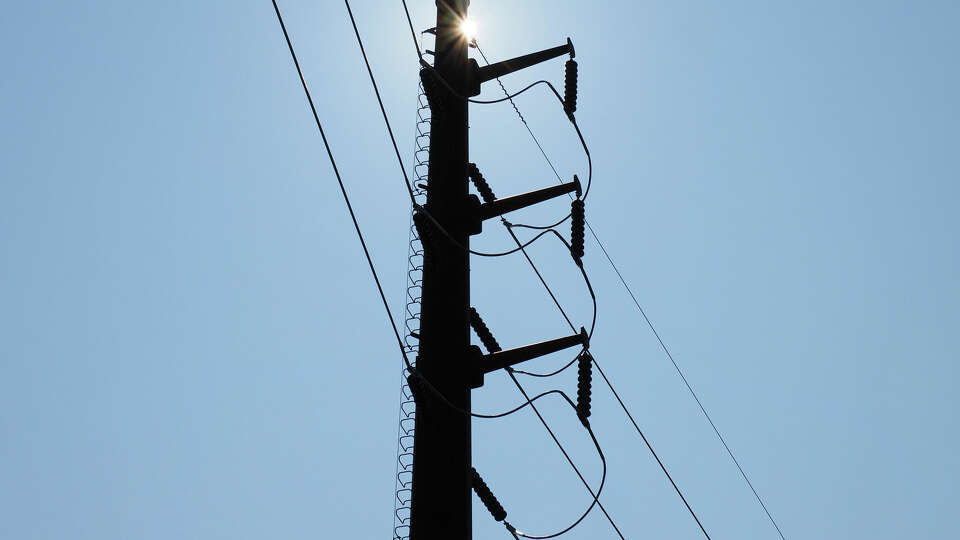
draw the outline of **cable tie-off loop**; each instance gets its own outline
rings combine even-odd
[[[475,468],[471,468],[472,474],[472,487],[480,499],[497,522],[502,521],[507,517],[507,513]]]
[[[490,203],[496,200],[496,197],[489,186],[489,185],[475,163],[468,163],[468,176],[480,195],[484,202]]]
[[[584,255],[585,229],[585,206],[582,199],[578,198],[571,202],[571,244],[570,249],[572,257],[579,266],[582,266],[582,259]]]
[[[578,65],[576,61],[571,58],[565,64],[564,106],[564,110],[571,121],[574,119],[574,113],[577,108]]]
[[[592,358],[589,352],[585,351],[578,357],[578,376],[577,403],[576,407],[578,416],[584,426],[588,426],[588,418],[591,413],[592,362]]]

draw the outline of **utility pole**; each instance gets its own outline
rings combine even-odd
[[[444,406],[422,406],[418,402],[415,429],[410,525],[411,540],[468,540],[472,538],[471,461],[471,417]],[[468,41],[460,30],[460,22],[466,18],[469,0],[437,0],[435,70],[460,96],[444,92],[442,113],[432,113],[428,176],[427,210],[461,247],[469,246],[467,211],[468,113],[466,84],[468,75]],[[449,241],[437,239],[428,255],[430,263],[424,263],[418,372],[456,407],[471,411],[469,347],[469,253]]]
[[[468,96],[479,95],[481,83],[564,54],[574,55],[572,43],[482,67],[468,57],[469,41],[461,29],[471,0],[436,0],[437,14],[434,66],[425,66],[421,74],[432,112],[426,206],[414,216],[424,246],[419,353],[411,388],[418,388],[414,438],[413,483],[410,505],[410,540],[470,540],[472,536],[472,502],[473,474],[471,459],[471,389],[483,386],[483,375],[530,359],[573,346],[588,347],[586,332],[504,351],[497,346],[486,355],[470,343],[471,324],[469,251],[470,236],[482,232],[482,221],[575,191],[579,202],[581,188],[579,180],[499,200],[486,188],[483,203],[468,191],[468,178],[486,186],[476,166],[468,162]],[[575,104],[575,96],[567,100]]]

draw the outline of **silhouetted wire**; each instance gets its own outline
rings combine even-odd
[[[655,336],[661,347],[673,365],[704,416],[708,421],[716,435],[724,447],[769,519],[776,529],[782,540],[786,540],[783,533],[759,494],[756,490],[709,414],[666,345],[617,267],[590,225],[586,224],[607,259],[630,296],[648,326]]]
[[[546,283],[544,278],[537,267],[534,264],[526,250],[522,250],[524,256],[530,264],[543,285],[545,286],[551,298],[572,330],[577,331],[571,320],[564,310],[553,292]],[[520,245],[520,241],[513,232],[511,224],[501,217],[501,219],[508,232],[517,244]]]
[[[375,268],[368,248],[362,234],[356,215],[354,211],[328,141],[319,118],[317,111],[301,68],[276,0],[271,0],[302,85],[324,145],[336,177],[343,197],[347,207],[373,277],[375,282],[405,363],[409,369],[413,368],[406,354],[404,346],[389,306],[379,278]]]
[[[599,500],[599,493],[595,493],[567,452],[534,403],[531,402],[531,408],[535,413],[540,421],[546,429],[570,465],[593,498],[593,502],[599,507],[620,538],[626,540],[613,519]],[[512,369],[508,367],[506,370],[510,378],[521,392],[526,400],[530,401],[529,395],[514,374]],[[591,428],[587,425],[586,427],[598,450],[601,454],[601,458],[604,465],[604,477],[606,473],[606,462],[604,458]],[[529,536],[518,531],[517,534],[530,538],[549,538],[557,535],[552,535],[544,537]],[[580,522],[579,519],[575,524],[567,528],[563,532],[567,531]],[[573,403],[567,398],[567,402]]]
[[[470,249],[460,243],[422,206],[415,204],[415,208],[423,213],[431,222],[455,247],[474,255],[486,257],[500,257],[509,255],[515,253],[524,249],[551,232],[557,233],[553,230],[546,230],[541,232],[528,241],[514,249],[495,253],[481,252]]]
[[[419,43],[416,36],[416,32],[412,23],[412,19],[410,15],[406,0],[402,0],[402,2],[404,9],[415,48],[418,58],[422,62],[423,55],[421,51]]]
[[[533,402],[540,397],[542,397],[544,394],[531,399],[517,379],[513,372],[514,370],[508,368],[507,371],[511,378],[523,394],[526,399],[525,403],[519,407],[504,414],[510,414],[524,407],[529,404],[536,413],[541,422],[548,431],[556,444],[561,450],[564,455],[567,459],[570,464],[593,497],[595,503],[599,504],[604,513],[608,520],[615,529],[620,537],[624,538],[618,527],[616,525],[609,514],[599,501],[598,496],[594,494],[592,490],[589,485],[583,477],[579,470],[573,462],[545,420],[539,412]],[[526,253],[524,249],[525,245],[521,244],[519,240],[513,234],[510,230],[512,236],[518,245],[518,249],[524,252],[525,257],[534,269],[543,284],[547,289],[551,297],[554,301],[566,320],[573,330],[576,331],[571,322],[569,318],[563,310],[562,306],[560,305],[552,291],[546,283],[539,271],[536,267],[533,262],[530,258]],[[543,149],[542,146],[536,138],[532,131],[520,112],[515,103],[513,103],[512,96],[506,91],[499,79],[497,79],[501,87],[507,95],[507,99],[509,100],[520,117],[521,120],[527,128],[531,136],[532,136],[541,152],[560,182],[562,183],[562,180],[549,158]],[[411,17],[405,0],[403,0],[403,4],[405,12],[411,32],[411,34],[419,60],[426,67],[431,67],[423,59],[416,37],[416,34],[413,26]],[[583,138],[582,134],[579,129],[575,121],[573,121],[575,127],[579,138],[581,142],[588,157],[588,161],[590,170],[588,178],[588,183],[587,190],[589,190],[590,183],[592,179],[592,160],[590,156],[589,151]],[[669,474],[651,446],[644,436],[643,438],[651,452],[653,453],[661,467],[670,480],[674,487],[677,491],[686,505],[686,500],[680,492],[679,489],[673,481]],[[559,94],[553,86],[549,82],[545,81],[539,81],[536,83],[532,84],[518,93],[513,95],[518,95],[524,91],[541,82],[545,82],[551,89],[558,99],[559,99],[562,105],[563,101]],[[631,416],[623,403],[619,398],[619,397],[614,390],[615,395],[617,395],[618,399],[621,405],[627,413],[631,420],[633,422],[632,414]],[[593,296],[594,306],[594,323],[595,325],[596,309],[596,303],[595,296],[592,295],[592,287],[591,290],[591,295]],[[436,221],[430,214],[425,212],[425,215],[429,218],[438,226],[440,225]],[[589,223],[587,225],[590,229],[593,236],[599,243],[599,240],[596,235]],[[604,374],[603,377],[613,392],[613,388],[611,384]],[[453,239],[451,235],[441,227],[440,228],[453,242]],[[434,392],[438,394],[440,397],[446,401],[446,398],[435,389],[434,388]],[[516,539],[517,535],[514,530],[510,530],[511,533]],[[540,234],[531,241],[526,244],[529,245],[533,241],[540,237]],[[442,79],[442,77],[438,77],[445,85],[447,84],[445,80]],[[399,334],[397,334],[398,340],[400,344],[402,350],[402,341],[399,340]],[[484,58],[485,62],[489,63],[486,59],[481,50],[480,53]],[[456,408],[453,404],[448,401],[447,402],[448,405]],[[699,525],[700,524],[699,520],[694,513],[694,517],[697,521]],[[692,509],[691,509],[687,503],[688,510],[693,513]],[[613,264],[608,254],[607,256],[608,260]],[[638,427],[634,421],[634,426],[640,431]],[[625,281],[623,281],[621,275],[621,280],[626,287]],[[558,224],[563,222],[566,218],[562,219]],[[591,437],[593,437],[592,429],[591,431],[590,429]],[[418,206],[415,201],[413,205]],[[707,535],[706,531],[704,530],[704,534]],[[596,444],[596,440],[594,436],[594,441]],[[496,100],[499,102],[504,100]],[[558,234],[555,230],[554,234]],[[405,361],[407,357],[404,355]],[[703,529],[702,524],[700,529]],[[394,328],[395,332],[396,334],[396,328]],[[600,450],[598,444],[598,451]],[[525,227],[534,228],[529,226]],[[643,436],[642,432],[639,433]],[[604,251],[605,255],[606,253],[605,249]],[[586,278],[585,272],[584,277]],[[706,536],[709,538],[709,535]],[[561,236],[561,240],[563,240]],[[427,384],[429,384],[426,380]],[[279,10],[278,15],[279,17]],[[359,40],[359,33],[358,38]],[[402,169],[402,162],[401,167]],[[599,371],[599,364],[598,369]],[[292,52],[292,46],[291,49]],[[478,49],[479,52],[479,46]],[[649,325],[649,319],[648,322]],[[651,327],[652,330],[652,324]]]
[[[510,102],[521,121],[534,141],[546,161],[557,178],[559,184],[563,181],[556,168],[543,148],[540,142],[532,130],[514,101],[510,98]],[[489,62],[475,38],[473,42],[485,63],[489,65]],[[506,96],[510,95],[498,76],[496,80]]]
[[[368,73],[380,107],[399,164],[411,201],[416,205],[416,201],[412,186],[403,164],[403,160],[400,154],[397,143],[390,125],[386,111],[368,59],[363,45],[349,1],[345,0],[346,5]]]
[[[599,497],[604,489],[607,472],[607,465],[605,457],[593,431],[589,424],[583,425],[588,432],[601,460],[602,466],[602,476],[596,494],[592,490],[587,484],[587,487],[593,497],[592,501],[586,509],[572,524],[557,532],[546,535],[531,535],[518,530],[509,522],[505,521],[504,525],[512,534],[537,540],[545,540],[559,536],[571,530],[581,523],[590,513],[595,506],[599,505]],[[521,388],[524,396],[527,400],[525,404],[506,413],[510,414],[527,405],[535,408],[534,402],[541,397],[551,394],[558,394],[576,412],[576,406],[566,393],[560,390],[552,390],[531,398],[527,396],[526,392]],[[570,459],[565,450],[558,440],[553,437],[579,476],[579,471]],[[552,430],[547,426],[552,436]],[[509,372],[509,367],[505,369]]]
[[[664,473],[707,539],[711,538],[696,514],[666,468],[664,464],[634,419],[632,415],[597,362],[592,354],[594,362],[606,383]],[[576,332],[576,329],[557,298],[528,254],[523,250],[525,257],[562,315],[572,330]],[[511,98],[510,101],[518,116],[537,145],[548,164],[561,184],[562,179],[520,111]],[[514,369],[513,372],[536,377],[548,377],[558,374],[571,366],[578,358],[574,358],[571,362],[557,370],[546,374],[535,373]],[[503,219],[511,236],[519,245],[519,241],[511,230],[513,226],[525,226],[510,224]],[[497,80],[505,95],[509,97],[509,93],[498,77]],[[477,50],[488,65],[489,62],[477,44]],[[600,242],[592,228],[591,232],[598,243]],[[603,250],[610,263],[616,268],[604,249]],[[596,311],[596,301],[594,296],[594,308]]]
[[[516,110],[518,110],[512,98],[526,91],[539,84],[546,84],[558,100],[562,107],[564,103],[563,99],[553,85],[548,81],[544,80],[536,81],[517,93],[495,100],[486,101],[482,100],[477,100],[461,95],[431,66],[421,59],[421,65],[432,71],[436,77],[454,96],[472,103],[481,104],[494,104],[510,100]],[[582,199],[585,201],[592,185],[592,157],[575,117],[570,116],[569,120],[574,127],[587,158],[588,162],[588,174],[587,183],[583,193]],[[541,227],[529,227],[532,228],[549,228],[552,226],[543,226]],[[570,216],[568,216],[553,226],[565,221]]]
[[[572,525],[557,535],[553,535],[542,537],[538,537],[526,536],[530,538],[550,538],[566,532],[581,522],[583,518],[587,515],[594,504],[598,505],[616,531],[620,538],[625,540],[622,534],[610,515],[599,501],[598,497],[599,493],[595,493],[585,479],[551,429],[536,407],[534,402],[537,397],[531,399],[509,368],[507,370],[511,378],[524,396],[526,401],[524,405],[512,411],[508,411],[508,414],[517,410],[529,404],[551,436],[573,469],[584,484],[586,488],[593,498],[593,501],[585,514]],[[405,11],[410,27],[416,50],[422,64],[425,64],[422,57],[413,27],[411,18],[405,0],[403,2]],[[421,206],[419,209],[452,241],[457,244],[450,234],[424,209]],[[599,445],[591,429],[588,426],[587,428],[602,460],[604,469],[604,480],[606,473],[606,463]],[[434,387],[433,391],[444,401],[446,401],[447,405],[459,410],[460,409],[451,403],[438,391]],[[520,534],[526,537],[508,525],[508,529],[515,538]],[[528,245],[549,231],[545,231],[526,244]],[[586,150],[589,162],[590,156],[582,137],[580,134],[581,141],[584,145],[585,152]],[[571,405],[573,404],[566,395],[560,392]],[[523,250],[524,245],[518,245],[518,250]],[[596,309],[594,309],[594,325],[596,317]],[[556,231],[552,231],[562,240],[563,240]],[[590,175],[592,178],[592,162],[590,168],[591,172]],[[415,201],[413,206],[419,207]],[[554,93],[559,96],[554,88]],[[490,257],[495,255],[486,255]],[[590,289],[592,295],[592,286]],[[594,297],[594,306],[596,305]],[[464,411],[460,411],[469,413],[469,411]],[[443,81],[445,85],[447,81]],[[577,130],[579,135],[579,128]],[[471,251],[471,253],[478,254]],[[424,380],[428,384],[430,383]],[[510,251],[515,252],[516,250]]]
[[[630,420],[669,481],[704,534],[709,539],[710,537],[699,518],[692,508],[684,495],[666,468],[664,464],[634,419],[632,415],[599,365],[596,360],[595,355],[591,355],[605,382]],[[528,255],[527,260],[554,301],[573,331],[577,330],[564,311],[553,292],[532,260]],[[557,370],[549,373],[543,374],[528,372],[513,368],[512,372],[538,377],[547,377],[555,375],[569,368],[578,358],[574,360]]]
[[[521,94],[539,84],[547,84],[562,106],[564,102],[556,88],[548,81],[544,80],[536,81],[515,94],[510,95],[497,77],[498,83],[507,95],[503,98],[489,101],[477,100],[461,95],[427,62],[423,58],[406,1],[402,0],[417,55],[421,66],[432,71],[438,80],[451,92],[458,97],[477,104],[489,104],[498,103],[509,100],[526,126],[526,122],[512,98]],[[574,127],[588,160],[588,173],[587,184],[582,197],[585,201],[592,184],[592,158],[581,131],[575,119],[570,116],[570,120]],[[551,225],[544,226],[516,225],[534,229],[544,230],[558,226],[571,217],[568,215]],[[527,125],[528,130],[561,183],[562,180],[537,139]],[[489,65],[489,61],[477,45],[478,50],[486,63]],[[478,253],[473,253],[482,256],[498,256],[493,254],[485,255]]]
[[[368,261],[372,270],[385,307],[401,348],[407,368],[413,373],[417,373],[429,390],[444,401],[447,405],[465,414],[479,418],[500,418],[518,411],[528,405],[533,404],[530,400],[519,406],[504,413],[490,415],[478,414],[458,408],[452,403],[424,377],[418,373],[409,361],[406,355],[406,351],[393,318],[389,311],[387,302],[361,234],[360,236]],[[412,189],[400,156],[395,138],[391,129],[388,117],[382,102],[371,67],[367,58],[360,34],[348,0],[344,0],[346,5],[370,78],[376,94],[387,129],[397,155],[401,171],[410,194],[413,205],[425,213],[439,227],[434,218],[421,207],[415,200]],[[326,144],[326,139],[321,126],[311,97],[298,62],[275,1],[272,0],[292,54],[317,123]],[[342,190],[352,217],[354,215],[345,191]],[[551,231],[545,231],[526,244],[531,243]],[[534,398],[535,400],[552,392],[546,392]],[[359,236],[360,231],[354,216],[354,221]],[[332,154],[329,153],[329,146],[327,146],[328,152],[333,162]],[[339,172],[337,172],[338,181],[340,179]],[[344,185],[340,180],[341,189]],[[336,167],[334,162],[335,172]]]

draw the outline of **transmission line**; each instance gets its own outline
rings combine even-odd
[[[785,540],[784,534],[727,443],[665,343],[655,328],[652,322],[638,301],[635,295],[589,222],[585,224],[601,250],[648,326],[656,338],[661,348],[669,359],[691,395],[695,400],[701,412],[707,420],[716,435],[781,538]],[[560,183],[562,179],[533,131],[506,89],[498,77],[498,82],[517,114],[539,149],[541,153]],[[629,411],[598,365],[600,371],[611,390],[645,442],[649,447],[649,442],[640,430]],[[527,257],[528,262],[533,266],[538,276],[566,320],[570,323],[569,319],[563,309],[531,260]],[[484,61],[489,64],[488,60],[477,44],[477,49]],[[697,518],[698,525],[703,527]],[[677,490],[682,499],[682,494]]]
[[[508,526],[508,529],[515,536],[519,535],[529,538],[538,538],[543,539],[556,537],[569,531],[581,522],[595,505],[599,507],[621,539],[626,540],[613,519],[599,500],[599,495],[604,483],[602,479],[599,491],[595,493],[550,427],[537,408],[534,402],[541,397],[549,394],[558,392],[573,406],[569,398],[562,392],[556,391],[546,392],[531,398],[509,368],[508,373],[524,397],[525,403],[504,413],[493,415],[480,415],[461,409],[449,401],[439,392],[435,389],[431,389],[448,407],[471,416],[483,418],[499,418],[516,412],[528,405],[534,410],[537,416],[582,482],[593,499],[592,503],[585,513],[571,525],[560,532],[545,536],[537,537],[529,536]],[[371,82],[374,87],[385,123],[403,173],[405,182],[410,192],[411,199],[415,207],[426,215],[445,235],[462,249],[467,249],[463,246],[459,246],[449,233],[422,207],[415,200],[411,186],[402,162],[394,135],[389,123],[389,119],[382,102],[371,67],[365,53],[361,37],[348,0],[345,1],[358,42],[361,49]],[[551,232],[558,236],[560,240],[566,243],[554,230],[550,229],[542,232],[526,243],[521,245],[518,240],[518,248],[502,253],[493,254],[476,252],[472,250],[467,250],[472,254],[484,256],[502,256],[522,250],[544,235]],[[602,451],[591,429],[587,428],[603,463],[603,479],[606,475],[606,461]],[[593,320],[595,325],[596,317],[596,300],[588,279],[584,271],[584,277],[593,299],[594,309]],[[394,323],[394,330],[406,358],[405,351]],[[411,30],[419,54],[419,47],[417,43],[411,20]],[[585,144],[581,134],[580,138],[586,151]],[[428,386],[430,382],[422,379]],[[407,4],[403,1],[405,9]],[[587,150],[588,160],[590,156]],[[593,327],[591,325],[591,335]],[[393,320],[391,315],[391,324]],[[384,298],[385,307],[386,302]]]
[[[373,277],[405,363],[408,367],[411,365],[407,357],[402,340],[387,301],[384,291],[377,273],[354,211],[328,141],[304,76],[276,0],[271,0],[303,88],[328,156],[337,179],[340,190],[347,207]]]

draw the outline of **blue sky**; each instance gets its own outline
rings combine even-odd
[[[5,51],[0,99],[0,538],[387,538],[391,533],[400,359],[269,2],[174,2],[12,3],[0,21],[0,43]],[[957,501],[957,268],[957,4],[948,2],[569,2],[474,0],[480,44],[491,61],[574,41],[580,68],[579,119],[596,168],[586,214],[789,538],[948,538]],[[592,349],[714,538],[776,538],[774,531],[595,244],[587,241],[585,263],[598,296],[599,318]],[[409,203],[343,3],[290,0],[280,4],[395,314],[403,309]],[[538,534],[558,530],[589,500],[534,416],[525,411],[501,421],[474,421],[474,461],[519,528]],[[603,501],[627,537],[698,538],[700,532],[607,391],[595,386],[593,426],[610,465]],[[473,261],[474,302],[504,346],[563,336],[565,325],[522,257]],[[413,161],[417,67],[400,1],[356,1],[353,7],[408,169]],[[550,185],[556,181],[509,104],[471,107],[471,154],[499,196]],[[564,178],[586,171],[575,137],[552,97],[535,89],[516,101]],[[576,321],[589,320],[590,300],[559,245],[544,241],[530,251]],[[590,479],[599,477],[599,462],[578,422],[556,402],[542,408]],[[474,393],[476,410],[510,409],[521,399],[499,374]],[[511,90],[542,77],[562,83],[562,60],[503,78]],[[594,514],[569,538],[614,538],[602,515]],[[474,245],[490,251],[510,247],[504,231],[490,226]],[[475,538],[506,537],[477,503]],[[433,26],[434,2],[411,1],[416,27]],[[576,389],[571,373],[527,387]],[[517,217],[534,220],[566,211],[559,202]]]

